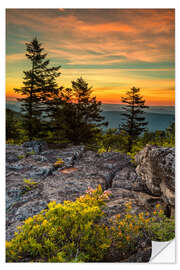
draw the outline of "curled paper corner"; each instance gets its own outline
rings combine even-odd
[[[151,257],[149,262],[152,263],[175,263],[175,239],[173,239],[173,240],[165,242],[152,241],[152,252]]]

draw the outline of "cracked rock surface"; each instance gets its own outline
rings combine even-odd
[[[112,195],[107,204],[106,214],[108,218],[112,218],[117,214],[123,214],[125,207],[125,203],[131,201],[134,213],[138,213],[142,211],[151,211],[157,203],[161,203],[165,208],[167,204],[174,206],[174,161],[173,149],[155,148],[146,147],[136,156],[137,168],[131,163],[127,155],[116,152],[109,152],[100,154],[90,151],[85,151],[83,146],[72,146],[62,149],[48,149],[47,144],[43,142],[26,142],[22,146],[12,145],[6,145],[6,231],[6,238],[8,241],[12,238],[17,227],[22,224],[25,219],[38,213],[47,206],[49,202],[54,200],[62,204],[64,200],[74,200],[81,195],[84,194],[88,187],[95,188],[100,184],[104,190],[106,189],[111,190]],[[141,245],[138,251],[138,255],[132,255],[125,261],[142,262],[148,261],[151,255],[151,242],[146,239],[141,241]],[[25,184],[24,179],[28,179],[36,183],[29,190],[25,190]],[[60,166],[55,166],[56,160],[62,160]],[[113,261],[119,261],[117,253]]]

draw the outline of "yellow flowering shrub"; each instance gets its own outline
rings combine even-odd
[[[62,166],[64,163],[64,161],[60,158],[58,159],[57,160],[54,164],[54,167],[58,168]]]
[[[174,217],[168,219],[161,208],[160,204],[157,204],[153,213],[153,216],[149,217],[149,222],[147,227],[146,227],[149,233],[152,240],[157,241],[167,241],[172,240],[175,236],[175,221]]]
[[[98,223],[103,215],[102,207],[109,195],[107,191],[103,192],[100,186],[95,190],[88,188],[87,193],[79,198],[75,202],[69,201],[64,201],[64,204],[58,204],[54,201],[48,204],[48,209],[41,211],[40,214],[30,217],[25,221],[23,226],[19,227],[17,232],[12,240],[6,244],[6,260],[9,262],[21,262],[25,261],[36,262],[84,262],[88,261],[93,262],[102,260],[111,243],[109,235],[109,229],[103,225]]]
[[[18,232],[15,233],[15,237],[10,241],[6,243],[6,258],[7,262],[22,262],[26,261],[33,262],[94,262],[103,261],[108,253],[115,248],[122,258],[137,251],[137,243],[141,237],[145,235],[153,240],[167,241],[174,238],[174,219],[168,219],[159,205],[157,205],[153,213],[146,212],[142,212],[138,214],[133,213],[131,203],[127,203],[124,215],[117,214],[115,218],[109,220],[108,227],[102,224],[104,214],[103,210],[110,195],[109,191],[102,191],[100,184],[97,189],[88,188],[85,195],[81,196],[74,201],[66,201],[62,204],[58,204],[54,201],[50,202],[47,209],[43,210],[38,214],[25,220],[23,225],[17,228]]]
[[[131,203],[127,203],[126,206],[125,214],[122,218],[120,214],[116,215],[115,221],[111,220],[112,224],[111,226],[112,238],[112,243],[119,249],[123,250],[124,253],[131,252],[135,251],[137,244],[138,239],[144,235],[155,241],[168,241],[174,238],[175,234],[174,218],[167,218],[164,213],[164,212],[161,208],[160,204],[156,205],[155,209],[151,215],[148,211],[147,213],[142,212],[138,214],[132,214],[132,207]]]
[[[125,214],[122,218],[120,214],[116,215],[114,222],[112,219],[111,232],[112,230],[112,240],[115,246],[119,249],[123,250],[124,254],[130,251],[132,251],[136,248],[136,244],[139,237],[142,236],[142,232],[143,220],[142,221],[143,214],[140,214],[140,216],[131,213],[132,207],[131,203],[127,203],[126,206]]]

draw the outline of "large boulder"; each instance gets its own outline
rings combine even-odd
[[[161,196],[166,203],[173,207],[175,206],[175,148],[169,148],[146,145],[147,146],[136,155],[135,160],[137,164],[136,170],[137,174],[141,177],[143,182],[144,182],[150,193],[156,196]]]

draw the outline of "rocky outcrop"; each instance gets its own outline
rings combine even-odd
[[[136,172],[139,175],[149,191],[152,195],[161,197],[164,201],[167,204],[174,208],[175,204],[175,149],[173,148],[158,147],[149,145],[147,145],[144,149],[137,154],[135,159],[137,164]]]
[[[33,151],[37,154],[41,153],[42,152],[47,150],[48,148],[48,146],[46,142],[42,141],[29,141],[31,142],[26,142],[22,144],[23,150],[26,154],[29,153],[33,152]]]
[[[126,202],[132,202],[134,214],[143,211],[151,211],[157,203],[161,203],[165,207],[167,202],[173,204],[173,200],[169,194],[173,194],[173,170],[170,165],[173,164],[172,149],[161,150],[156,148],[146,148],[137,155],[136,159],[138,166],[136,170],[134,166],[127,155],[116,152],[111,152],[100,154],[90,151],[85,151],[83,146],[72,146],[62,149],[48,149],[46,144],[32,142],[26,143],[21,146],[11,145],[7,145],[6,150],[6,194],[7,224],[6,237],[9,241],[13,236],[17,226],[21,225],[25,219],[38,213],[47,206],[49,202],[54,200],[61,203],[65,200],[74,200],[85,192],[88,187],[95,188],[100,184],[104,190],[107,189],[112,192],[112,196],[107,205],[106,213],[108,218],[112,218],[117,214],[121,213],[123,215]],[[125,261],[148,261],[151,255],[151,245],[147,239],[141,241],[141,246],[138,251],[141,256],[132,255]],[[34,183],[27,188],[24,179],[28,179]],[[112,260],[119,261],[118,253]],[[55,163],[60,159],[60,165],[55,167]],[[162,162],[163,152],[166,161]],[[159,173],[157,174],[155,168],[158,166]],[[42,145],[37,150],[35,145]],[[153,161],[156,157],[155,167]],[[167,167],[164,173],[164,166]]]

